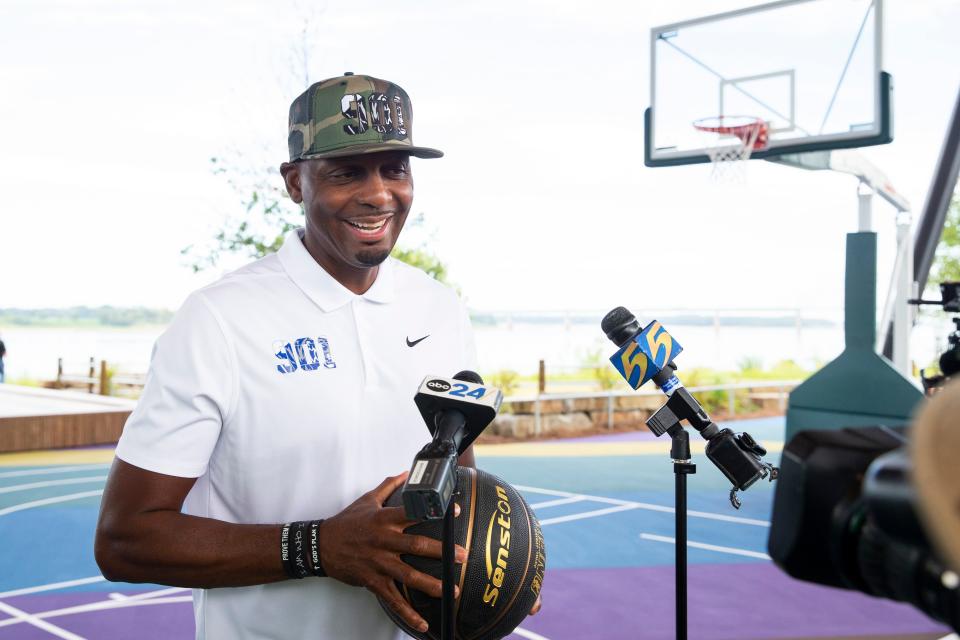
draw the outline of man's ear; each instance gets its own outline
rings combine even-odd
[[[287,192],[295,203],[301,204],[303,200],[301,186],[301,176],[299,163],[291,162],[285,162],[280,165],[280,172],[284,179]]]

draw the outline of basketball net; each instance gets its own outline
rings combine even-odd
[[[698,120],[693,123],[694,128],[703,134],[705,150],[712,163],[712,177],[719,182],[737,183],[744,182],[746,161],[750,158],[754,150],[766,148],[768,133],[768,124],[759,118],[747,116],[716,116]]]

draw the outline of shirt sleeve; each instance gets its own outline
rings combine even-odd
[[[222,428],[235,401],[237,381],[234,351],[225,334],[218,315],[201,292],[191,295],[155,344],[142,396],[126,423],[116,449],[116,456],[128,463],[153,472],[182,477],[198,477],[204,474]]]

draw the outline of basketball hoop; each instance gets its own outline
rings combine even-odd
[[[760,118],[749,116],[714,116],[693,121],[693,127],[704,134],[706,152],[712,161],[714,177],[720,178],[743,172],[741,162],[749,159],[753,151],[765,149],[768,139],[768,124]],[[734,170],[741,169],[739,173]]]

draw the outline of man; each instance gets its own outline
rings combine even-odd
[[[2,339],[0,339],[0,383],[4,383],[5,379],[5,375],[4,360],[6,352],[6,348],[4,343]]]
[[[395,83],[349,74],[312,85],[291,105],[288,138],[291,159],[280,167],[290,197],[304,207],[306,228],[290,232],[279,252],[256,262],[191,295],[157,343],[143,395],[124,430],[104,494],[96,542],[96,559],[107,579],[193,587],[197,637],[213,639],[272,638],[395,638],[398,632],[367,590],[381,597],[414,628],[426,629],[426,623],[401,597],[394,580],[439,597],[441,582],[402,563],[400,553],[440,558],[439,541],[401,533],[407,522],[401,509],[381,507],[385,499],[404,483],[408,466],[429,435],[411,398],[427,373],[447,374],[476,367],[469,317],[453,292],[418,270],[389,258],[414,197],[409,157],[437,158],[442,152],[412,145],[412,111],[407,94]],[[310,537],[313,556],[293,544]],[[288,580],[311,573],[328,577]],[[473,465],[472,450],[460,462]]]

